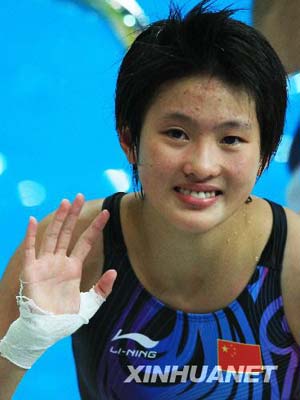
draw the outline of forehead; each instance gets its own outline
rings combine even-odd
[[[169,82],[162,85],[153,100],[148,110],[148,114],[156,113],[156,118],[164,114],[179,111],[199,117],[224,118],[229,114],[232,116],[237,116],[241,115],[245,118],[256,119],[255,103],[252,97],[245,90],[228,85],[221,80],[217,78],[209,76],[192,76]]]

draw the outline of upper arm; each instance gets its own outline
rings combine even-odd
[[[22,265],[23,255],[23,243],[22,243],[11,258],[7,266],[3,276],[0,282],[0,313],[1,317],[0,322],[0,338],[2,338],[8,329],[11,323],[19,317],[19,311],[16,302],[16,296],[19,290],[19,277]],[[91,250],[84,263],[82,277],[81,290],[86,291],[98,280],[96,278],[101,276],[101,270],[103,262],[102,248],[104,248],[100,237]],[[79,237],[89,225],[100,211],[102,206],[102,200],[93,200],[85,203],[74,230],[69,249],[71,251]],[[54,213],[51,213],[38,224],[38,228],[36,240],[36,246],[37,254],[45,231],[53,217]]]
[[[282,288],[283,302],[286,318],[292,333],[296,341],[300,345],[300,274],[300,216],[290,210],[286,210],[288,223],[288,233],[284,259],[284,262],[282,274]]]

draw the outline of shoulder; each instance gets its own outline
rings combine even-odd
[[[289,209],[285,208],[286,216],[287,216],[288,230],[287,242],[287,246],[290,247],[290,251],[292,251],[291,255],[297,256],[297,254],[299,258],[300,253],[299,238],[300,240],[300,215]],[[296,243],[298,246],[295,247]],[[294,247],[294,249],[291,248]],[[300,261],[299,259],[297,260]]]
[[[80,213],[76,228],[75,229],[75,235],[77,234],[81,234],[90,224],[97,215],[101,212],[104,200],[105,199],[96,199],[92,200],[86,201]]]
[[[283,301],[286,317],[291,330],[298,344],[300,344],[300,315],[299,311],[300,307],[300,216],[294,212],[288,209],[285,209],[287,218],[287,237],[282,274],[282,289]]]
[[[70,252],[79,238],[81,234],[85,231],[94,219],[101,211],[104,199],[98,199],[96,200],[90,200],[85,202],[83,206],[75,226],[72,236],[69,248],[69,252]],[[37,241],[37,247],[39,247],[44,233],[48,226],[51,222],[53,218],[54,214],[56,210],[51,213],[40,222],[38,226]]]
[[[95,243],[91,249],[84,263],[82,274],[81,287],[81,291],[88,291],[97,281],[100,277],[102,273],[103,264],[104,260],[103,247],[103,240],[102,235]],[[77,241],[82,234],[88,227],[100,212],[101,212],[104,200],[105,199],[98,199],[94,200],[86,201],[82,209],[75,228],[70,245],[69,251],[71,251]]]

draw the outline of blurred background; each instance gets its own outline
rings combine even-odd
[[[1,58],[0,67],[0,108],[1,112],[0,139],[0,277],[15,249],[23,238],[29,216],[34,214],[39,220],[56,208],[62,198],[73,199],[77,192],[82,192],[87,199],[101,198],[119,190],[132,191],[130,170],[119,147],[114,125],[114,87],[119,64],[136,31],[152,21],[168,15],[169,1],[161,0],[46,0],[11,0],[0,4],[0,39]],[[287,48],[297,42],[292,32],[287,32],[287,42],[273,43],[289,70],[289,104],[284,136],[278,152],[271,165],[257,183],[254,194],[268,198],[299,211],[300,207],[300,143],[298,130],[300,115],[300,77],[298,60],[291,62],[298,49],[287,53]],[[44,355],[28,373],[20,385],[13,399],[17,400],[32,399],[79,399],[69,338],[57,344]],[[277,29],[282,29],[281,17],[292,18],[295,24],[287,24],[290,29],[299,31],[300,21],[297,14],[271,8],[278,1],[226,0],[215,0],[215,8],[233,5],[241,10],[234,16],[247,23],[256,25],[272,41],[274,37],[279,37]],[[195,0],[176,0],[177,4],[187,9],[196,4]]]

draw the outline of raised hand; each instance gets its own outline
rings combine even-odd
[[[80,304],[80,284],[82,273],[83,263],[96,240],[101,240],[103,229],[109,218],[109,212],[105,209],[98,215],[81,235],[74,246],[72,252],[68,255],[68,249],[77,220],[84,203],[84,196],[78,193],[72,205],[68,200],[63,200],[55,213],[52,221],[48,226],[43,237],[38,255],[35,248],[38,223],[35,218],[30,217],[24,243],[24,262],[20,278],[24,283],[23,295],[33,299],[38,306],[55,314],[73,314],[78,313]],[[95,285],[95,291],[104,297],[108,296],[111,291],[116,275],[116,271],[108,270]]]

